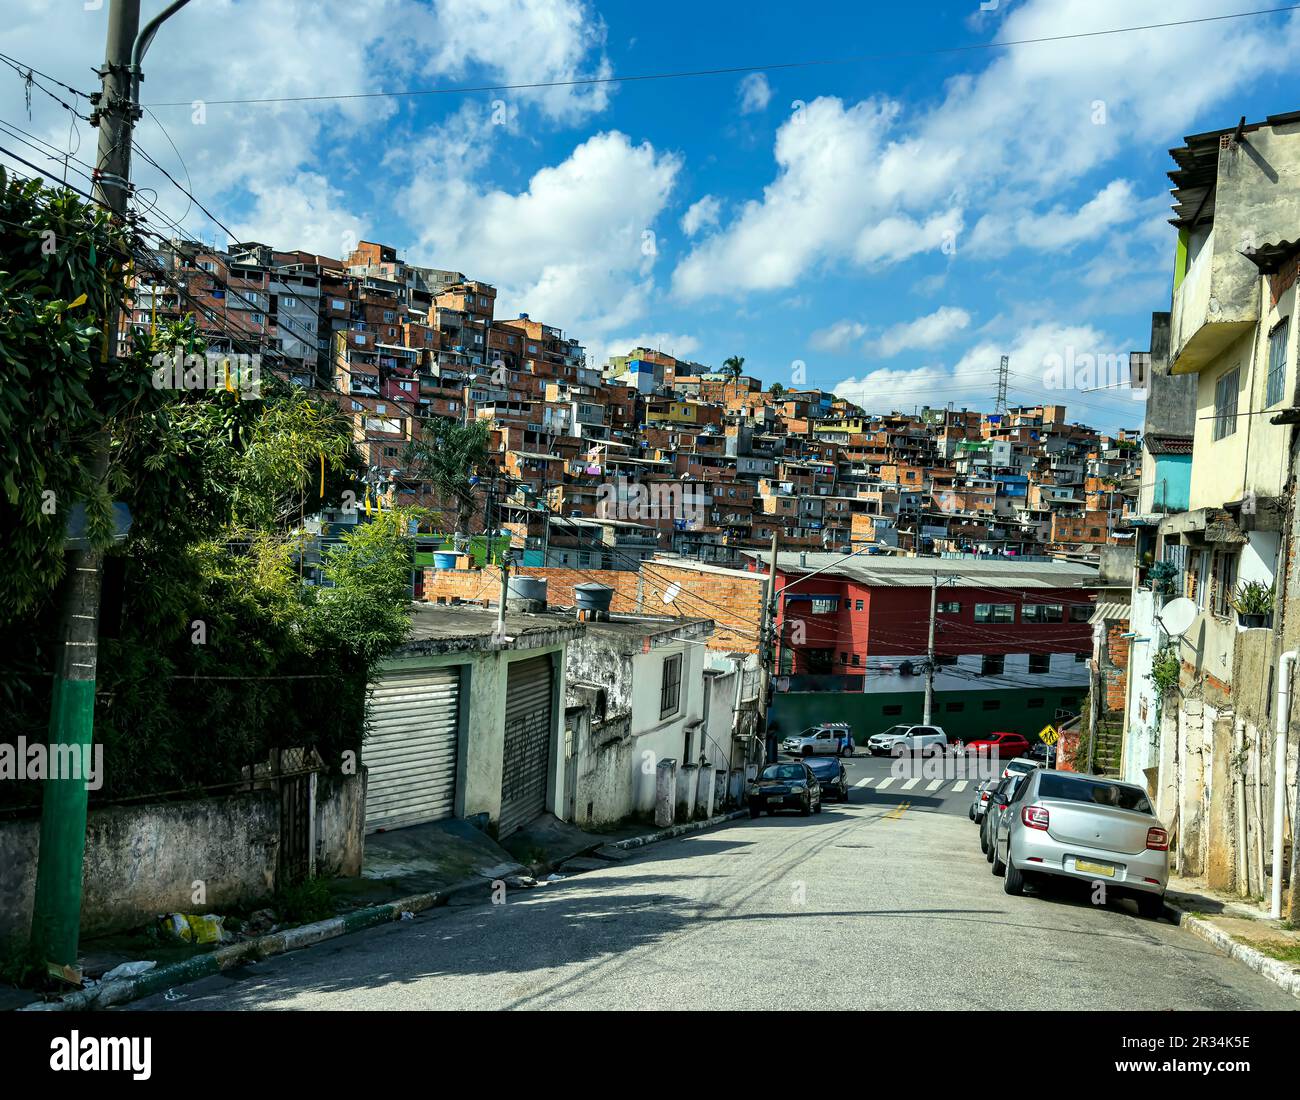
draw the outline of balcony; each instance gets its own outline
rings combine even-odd
[[[1258,273],[1251,261],[1225,244],[1216,245],[1216,231],[1213,227],[1173,295],[1170,328],[1170,361],[1172,374],[1196,373],[1206,366],[1258,320],[1258,299],[1255,290]]]

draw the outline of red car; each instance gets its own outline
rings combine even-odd
[[[968,753],[977,753],[982,755],[997,756],[1002,759],[1009,759],[1023,755],[1029,751],[1029,742],[1022,735],[1012,732],[994,732],[983,738],[967,742],[964,749]]]

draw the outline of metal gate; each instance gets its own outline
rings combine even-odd
[[[361,753],[368,770],[366,802],[366,832],[453,817],[455,804],[460,695],[460,677],[458,669],[423,669],[383,673],[369,688],[371,728]]]
[[[530,822],[545,811],[551,753],[552,727],[552,664],[549,655],[513,662],[508,668],[501,809],[498,825],[498,837],[505,837]]]

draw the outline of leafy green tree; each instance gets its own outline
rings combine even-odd
[[[723,365],[724,371],[730,374],[733,380],[740,378],[743,373],[745,358],[741,356],[735,356],[733,355],[724,360]]]

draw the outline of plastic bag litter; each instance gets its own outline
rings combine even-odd
[[[221,942],[225,935],[223,916],[209,914],[203,916],[175,913],[160,918],[164,932],[183,941],[198,944],[209,944]]]
[[[140,975],[155,967],[157,962],[141,960],[123,963],[102,975],[99,981],[104,982],[133,977]]]
[[[554,882],[563,881],[566,877],[566,876],[554,873],[552,873],[544,880],[547,882]]]
[[[400,920],[405,921],[414,920],[415,916],[413,912],[407,911],[403,911],[400,915]]]

